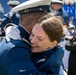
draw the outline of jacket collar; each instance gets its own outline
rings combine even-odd
[[[16,27],[19,29],[21,38],[23,38],[27,40],[28,41],[29,41],[29,37],[30,35],[28,31],[21,26]]]

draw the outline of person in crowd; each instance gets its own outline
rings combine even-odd
[[[7,14],[4,15],[4,20],[2,22],[2,26],[5,27],[7,25],[5,24],[11,23],[15,23],[13,24],[19,25],[19,14],[17,12],[13,12],[11,9],[18,5],[20,2],[16,0],[9,0],[7,3],[9,7],[9,11],[10,10]]]
[[[49,10],[50,0],[28,0],[30,1],[25,1],[25,2],[13,8],[12,11],[17,12],[19,12],[20,16],[20,25],[18,26],[14,26],[14,24],[9,24],[11,23],[7,24],[7,25],[5,29],[5,33],[6,35],[5,37],[0,44],[0,75],[47,75],[46,73],[37,69],[34,64],[31,60],[31,56],[32,54],[31,50],[31,46],[29,42],[29,37],[31,33],[31,31],[33,27],[36,23],[38,19],[48,13]]]
[[[75,75],[76,73],[76,33],[75,26],[74,25],[70,25],[69,28],[69,30],[71,34],[72,35],[67,37],[67,41],[65,45],[66,50],[70,51],[69,59],[68,66],[69,64],[68,69],[68,75]]]
[[[1,36],[5,36],[4,27],[9,23],[13,23],[17,25],[15,26],[19,25],[19,14],[17,12],[13,12],[12,9],[13,8],[19,4],[20,2],[16,0],[10,0],[6,3],[9,5],[9,9],[10,11],[6,14],[4,16],[3,20],[1,24],[3,30],[2,31]]]
[[[58,44],[61,40],[61,39],[63,36],[63,28],[62,24],[63,25],[60,19],[57,19],[57,17],[43,16],[44,17],[40,18],[33,28],[32,33],[32,35],[31,33],[29,40],[30,38],[31,46],[33,47],[31,47],[33,55],[32,56],[32,60],[37,68],[41,71],[45,71],[47,74],[58,75],[64,75],[61,69],[63,69],[63,65],[62,67],[63,63],[62,60],[64,53],[64,52],[63,48],[58,45]],[[47,19],[45,18],[50,17]],[[40,30],[40,34],[39,32]]]
[[[69,21],[69,17],[67,12],[63,9],[63,0],[51,0],[50,7],[50,12],[55,13],[58,15],[62,16],[64,20],[64,25],[68,25]]]

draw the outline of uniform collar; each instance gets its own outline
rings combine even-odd
[[[28,31],[21,26],[16,27],[19,29],[21,38],[23,38],[27,40],[28,41],[29,41],[29,37],[30,35]]]
[[[39,53],[32,54],[38,57],[43,57],[47,58],[51,56],[54,50],[55,49],[49,49],[49,50]]]

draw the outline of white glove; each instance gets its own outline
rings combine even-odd
[[[13,11],[12,10],[9,12],[9,16],[12,17],[13,15]]]

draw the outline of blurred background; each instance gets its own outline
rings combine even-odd
[[[63,9],[67,11],[69,15],[69,18],[71,16],[75,17],[73,18],[76,19],[76,0],[63,0],[64,4],[63,5]],[[9,0],[0,0],[0,3],[3,8],[4,12],[2,15],[3,18],[3,15],[7,13],[8,11],[9,13],[9,9],[7,3]],[[17,0],[21,3],[25,1],[27,0]]]
[[[2,15],[3,18],[5,16],[3,15],[9,12],[9,5],[8,7],[7,2],[10,0],[0,0],[0,3],[3,8],[4,12]],[[21,3],[25,1],[27,0],[17,0]],[[0,17],[1,17],[1,16],[0,15]]]

